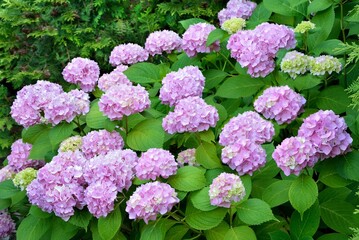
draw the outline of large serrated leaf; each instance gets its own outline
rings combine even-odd
[[[186,167],[179,168],[176,174],[172,176],[169,177],[168,182],[171,186],[178,190],[186,192],[198,190],[203,188],[206,184],[205,171],[202,169],[196,167],[190,166],[184,166]]]
[[[154,222],[151,222],[143,227],[141,231],[141,236],[140,240],[161,240],[165,239],[166,233],[176,222],[172,220],[162,218]]]
[[[41,239],[41,238],[52,226],[52,222],[45,219],[37,218],[31,215],[30,215],[21,221],[21,222],[16,232],[16,239],[21,240],[36,240]]]
[[[265,189],[263,193],[262,199],[266,202],[272,207],[275,207],[280,205],[288,201],[289,199],[288,192],[292,182],[291,180],[282,180],[272,184]]]
[[[303,237],[308,236],[313,236],[317,231],[319,226],[320,220],[320,211],[318,201],[313,205],[313,206],[306,211],[304,213],[302,217],[301,217],[299,212],[295,211],[292,215],[291,219],[290,228],[291,236],[293,240],[301,240]]]
[[[253,95],[261,88],[265,86],[264,82],[262,80],[258,79],[254,79],[248,76],[237,76],[226,79],[223,83],[219,88],[216,94],[217,96],[225,98],[233,98],[248,97]]]
[[[215,144],[206,142],[202,142],[196,150],[196,161],[204,167],[208,169],[222,168],[222,165],[220,160],[217,155],[217,152]]]
[[[122,217],[120,209],[117,207],[105,217],[102,217],[98,219],[98,231],[100,236],[103,240],[112,239],[116,234],[118,230],[119,230],[122,223]]]
[[[224,240],[255,240],[257,239],[254,230],[247,226],[240,226],[238,227],[230,228],[227,232],[224,238]]]
[[[239,205],[237,207],[237,216],[240,220],[249,225],[258,225],[265,222],[272,220],[276,220],[269,205],[265,202],[259,199],[254,198],[246,200]]]
[[[316,103],[318,107],[319,108],[325,110],[333,110],[336,114],[340,114],[345,112],[347,108],[347,107],[350,103],[350,100],[348,96],[343,87],[339,86],[332,86],[327,88],[322,91],[321,92],[317,98]]]

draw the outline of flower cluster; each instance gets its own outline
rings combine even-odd
[[[293,30],[283,25],[266,23],[262,23],[253,30],[242,30],[230,36],[227,47],[231,52],[231,57],[235,58],[239,62],[242,67],[248,67],[248,73],[253,77],[264,77],[274,70],[275,64],[274,59],[278,50],[282,48],[290,49],[295,47],[296,42]]]
[[[80,85],[81,89],[86,92],[91,92],[95,87],[100,74],[100,69],[98,65],[95,61],[89,59],[78,57],[73,59],[72,59],[63,70],[62,73],[63,77],[67,82]]]
[[[122,44],[115,47],[112,51],[110,55],[109,61],[111,65],[116,66],[123,64],[128,65],[130,65],[138,62],[142,62],[147,60],[149,56],[149,54],[144,48],[137,44],[129,43],[125,44]]]
[[[233,34],[243,29],[246,25],[246,23],[244,19],[242,18],[233,17],[233,18],[227,20],[222,24],[221,28],[226,31],[230,34]]]
[[[2,182],[9,179],[14,178],[12,177],[16,174],[14,170],[8,165],[3,167],[0,170],[0,182]]]
[[[240,18],[247,19],[251,16],[254,9],[256,8],[257,4],[254,2],[249,1],[245,0],[229,0],[225,8],[221,10],[218,14],[218,18],[221,26],[225,23],[224,22],[230,19],[235,18]]]
[[[162,52],[165,52],[170,53],[175,50],[180,50],[181,48],[182,40],[178,34],[172,31],[166,30],[162,30],[164,31],[156,31],[151,33],[147,38],[145,44],[145,48],[149,53],[149,54],[153,56],[157,54],[162,54]]]
[[[102,95],[98,103],[100,111],[102,112],[112,120],[121,120],[125,114],[125,116],[141,112],[149,107],[150,105],[149,93],[145,89],[145,88],[139,85],[136,86],[120,84],[111,88]]]
[[[338,155],[343,154],[350,151],[350,146],[353,140],[350,135],[346,132],[347,126],[344,119],[334,113],[333,111],[329,110],[324,111],[320,110],[304,119],[303,123],[298,131],[298,136],[306,138],[314,147],[316,151],[316,156],[322,160],[330,157],[334,157]]]
[[[13,179],[13,182],[15,186],[20,187],[20,188],[22,191],[36,178],[37,174],[37,170],[36,170],[33,168],[27,168],[17,173]]]
[[[198,23],[190,26],[185,32],[182,37],[182,48],[186,54],[190,57],[197,55],[197,53],[208,53],[213,51],[217,51],[220,49],[219,42],[219,41],[213,42],[210,46],[206,46],[207,39],[210,32],[217,28],[213,25],[206,23]]]
[[[187,132],[195,132],[208,130],[210,127],[214,127],[219,119],[218,112],[216,108],[205,103],[203,99],[199,97],[189,97],[179,101],[175,107],[174,112],[170,112],[163,120],[162,125],[165,131],[171,134],[178,132],[178,133]]]
[[[292,174],[299,175],[302,169],[306,167],[313,167],[318,159],[315,155],[316,152],[312,145],[310,141],[305,138],[301,137],[289,137],[291,138],[284,139],[280,145],[278,145],[272,155],[273,158],[276,162],[279,168],[283,170],[284,174],[288,176],[288,175]]]
[[[197,166],[201,165],[197,163],[196,160],[196,149],[192,148],[193,149],[187,149],[178,153],[177,159],[176,159],[179,166],[181,167],[187,164],[190,166]]]
[[[1,239],[5,239],[11,236],[11,234],[15,232],[16,225],[14,221],[11,217],[9,213],[5,210],[0,210],[0,237]]]
[[[156,180],[157,177],[167,178],[172,175],[176,173],[177,169],[177,163],[173,155],[169,151],[155,148],[151,148],[142,154],[137,163],[135,167],[136,176],[141,180]]]
[[[263,119],[259,114],[253,111],[249,111],[242,114],[239,114],[235,117],[231,118],[229,122],[224,126],[220,134],[219,139],[219,143],[223,146],[227,146],[233,144],[237,141],[241,139],[248,139],[257,144],[262,144],[266,142],[271,141],[274,134],[274,127],[272,123]]]
[[[239,176],[234,174],[226,173],[222,173],[217,177],[215,178],[210,186],[209,194],[211,205],[229,208],[232,202],[238,202],[245,197],[246,193],[244,186]]]
[[[315,24],[309,21],[303,21],[297,25],[294,30],[294,32],[303,33],[301,34],[308,32],[310,30],[315,28]]]
[[[81,150],[84,154],[87,159],[100,155],[104,155],[108,153],[109,151],[114,150],[122,149],[124,145],[124,142],[120,134],[116,131],[110,132],[106,130],[99,130],[97,131],[92,131],[82,138],[82,143]]]
[[[314,57],[310,58],[309,63],[309,69],[311,74],[316,75],[323,75],[326,73],[332,74],[330,73],[335,72],[339,73],[341,71],[342,67],[340,61],[336,58],[332,56],[328,55],[323,55],[318,57],[312,58]]]
[[[122,84],[130,86],[132,85],[132,83],[127,77],[124,73],[118,70],[115,70],[108,74],[104,74],[100,77],[98,81],[98,88],[105,92],[111,88],[118,85]]]
[[[166,75],[162,80],[162,86],[160,90],[160,94],[159,97],[163,104],[169,104],[171,107],[177,104],[179,100],[189,97],[197,96],[201,97],[204,87],[205,82],[205,78],[199,68],[195,66],[187,66],[175,72],[171,72]]]
[[[275,119],[279,124],[288,123],[292,122],[303,110],[303,107],[306,102],[305,98],[291,89],[287,86],[282,86],[278,87],[270,87],[266,89],[263,93],[254,103],[254,107],[256,111],[264,115],[265,118],[270,119]]]
[[[237,171],[240,176],[246,174],[252,175],[254,171],[255,171],[265,165],[266,161],[266,153],[264,149],[263,149],[261,145],[257,144],[249,139],[244,138],[238,140],[233,144],[229,145],[222,149],[221,159],[223,163],[228,164],[230,168]]]
[[[58,151],[61,152],[71,151],[73,152],[77,150],[80,150],[82,145],[82,137],[77,135],[68,138],[61,142]]]
[[[299,74],[303,74],[308,70],[309,64],[309,60],[308,56],[302,53],[295,51],[291,51],[286,53],[286,54],[283,58],[280,65],[282,71],[289,74],[291,78],[295,79]]]
[[[180,202],[175,191],[171,186],[165,183],[161,183],[156,181],[157,182],[152,182],[139,186],[127,202],[126,210],[129,214],[129,219],[143,219],[147,225],[149,220],[156,220],[157,214],[164,214],[171,210],[176,203]]]

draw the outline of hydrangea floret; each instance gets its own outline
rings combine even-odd
[[[61,142],[58,151],[61,152],[65,152],[69,151],[73,152],[77,150],[80,150],[82,145],[82,137],[78,135],[76,135],[68,138]]]
[[[218,18],[221,26],[223,26],[224,22],[230,19],[235,18],[240,18],[247,19],[251,16],[253,11],[256,7],[258,5],[254,2],[245,0],[229,0],[225,8],[221,10],[218,14]]]
[[[98,88],[103,91],[105,92],[111,88],[118,85],[122,84],[130,86],[132,85],[132,83],[123,72],[116,70],[118,71],[113,70],[111,73],[105,74],[104,74],[99,78],[98,83]]]
[[[187,149],[182,151],[178,153],[177,159],[176,159],[179,166],[182,167],[186,164],[190,166],[200,166],[200,164],[196,162],[196,149],[194,148],[190,148],[192,149]]]
[[[313,29],[315,28],[315,24],[309,21],[303,21],[297,25],[294,29],[294,32],[303,33],[301,34],[308,32],[308,31]]]
[[[245,197],[246,193],[244,186],[239,176],[229,173],[222,173],[213,180],[209,188],[209,194],[211,205],[223,207],[230,208],[231,204],[237,202],[241,200]]]
[[[0,238],[2,239],[6,239],[10,237],[16,230],[16,226],[15,222],[11,217],[8,211],[6,210],[0,210]]]
[[[36,170],[33,168],[27,168],[19,172],[14,176],[13,181],[14,185],[20,188],[22,192],[36,177],[37,175],[37,170]]]
[[[342,69],[342,65],[338,59],[332,56],[326,55],[321,55],[323,56],[309,58],[309,70],[311,74],[316,75],[323,75],[327,73],[330,74],[333,72],[335,72],[339,73]]]
[[[246,26],[246,22],[243,18],[233,17],[233,18],[226,20],[221,26],[222,29],[226,31],[230,34],[233,34],[241,30]]]
[[[126,44],[121,44],[115,47],[110,54],[109,63],[114,66],[122,65],[122,64],[126,65],[130,65],[134,64],[138,62],[142,62],[147,60],[149,56],[149,54],[144,48],[137,44],[132,43],[128,43]]]
[[[170,53],[173,51],[177,50],[181,50],[182,40],[178,34],[172,31],[167,30],[163,30],[161,31],[157,31],[150,33],[145,42],[145,48],[149,53],[149,54],[153,56],[157,54],[159,55],[163,53],[163,52]]]
[[[291,51],[286,53],[286,54],[283,58],[280,65],[281,69],[281,71],[289,74],[291,78],[295,79],[299,74],[303,74],[308,70],[309,66],[309,62],[310,58],[306,55],[300,52],[296,51]]]
[[[12,179],[15,174],[16,174],[14,170],[8,165],[5,166],[0,169],[0,182],[2,182],[6,180]]]

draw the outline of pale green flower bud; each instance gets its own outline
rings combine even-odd
[[[309,21],[303,21],[297,25],[294,30],[294,32],[303,33],[308,32],[310,30],[315,28],[315,24]]]
[[[299,74],[303,74],[308,70],[309,62],[309,57],[305,55],[302,53],[295,51],[291,51],[286,54],[282,60],[281,65],[281,70],[284,72],[289,74],[291,78],[295,79]]]
[[[73,152],[80,149],[82,145],[82,137],[80,136],[73,136],[65,140],[61,143],[59,148],[59,152],[65,152],[69,151]]]
[[[309,69],[312,75],[324,75],[326,72],[330,74],[333,72],[337,72],[338,73],[341,71],[342,65],[338,59],[332,56],[327,55],[323,55],[315,58],[311,57],[309,61]]]
[[[27,168],[23,170],[16,174],[13,180],[14,185],[18,187],[22,190],[26,189],[27,186],[36,178],[37,174],[37,170],[36,170],[32,168]]]
[[[226,31],[230,34],[233,34],[244,28],[246,24],[245,20],[241,18],[232,18],[228,20],[227,20],[222,24],[221,28]]]

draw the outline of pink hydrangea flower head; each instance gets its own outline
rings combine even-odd
[[[162,125],[165,131],[171,134],[178,132],[178,133],[189,132],[198,132],[207,130],[211,127],[214,127],[219,119],[218,110],[214,107],[205,103],[203,99],[199,97],[189,97],[179,101],[175,107],[174,112],[170,112],[163,120]]]
[[[157,54],[161,55],[163,51],[164,52],[170,53],[175,50],[180,50],[181,48],[182,40],[178,34],[172,31],[167,30],[163,30],[161,31],[156,31],[150,34],[147,38],[145,44],[145,48],[149,53],[149,54],[153,56]]]
[[[119,133],[115,131],[111,132],[110,132],[106,130],[100,130],[96,131],[92,131],[82,138],[82,143],[81,150],[84,154],[87,159],[89,159],[99,155],[104,155],[108,153],[109,151],[114,150],[122,149],[124,145],[124,143],[123,139]]]
[[[229,145],[222,149],[222,153],[221,158],[223,163],[228,164],[230,168],[237,171],[240,176],[246,174],[252,175],[254,171],[255,171],[265,165],[266,161],[266,153],[264,149],[260,145],[255,143],[248,139],[240,139],[233,144]]]
[[[132,184],[132,180],[134,176],[134,166],[138,160],[136,153],[131,150],[112,150],[105,155],[101,155],[91,158],[86,164],[83,174],[86,182],[90,185],[99,182],[106,182],[110,183],[116,187],[117,191],[122,192],[123,189],[128,189]]]
[[[152,182],[139,186],[127,202],[126,210],[129,214],[129,219],[143,219],[147,225],[149,220],[156,220],[157,214],[161,214],[162,215],[170,211],[174,205],[178,203],[179,199],[177,198],[177,194],[173,188],[169,185],[165,183],[161,183],[156,181],[157,182]]]
[[[9,179],[14,178],[12,177],[16,174],[14,170],[8,165],[3,167],[0,170],[0,182],[2,182]]]
[[[343,154],[351,150],[350,147],[353,140],[350,135],[346,132],[347,126],[344,119],[330,110],[322,111],[324,110],[319,110],[319,111],[307,117],[303,122],[301,126],[298,131],[298,136],[306,138],[315,148],[317,157],[321,160]]]
[[[99,101],[99,108],[101,112],[112,120],[121,120],[124,115],[127,116],[137,113],[141,112],[149,107],[150,105],[149,93],[145,89],[145,88],[139,85],[135,86],[130,86],[122,84],[113,87],[104,93],[101,97]]]
[[[174,156],[168,151],[163,149],[155,148],[151,148],[142,154],[138,161],[137,165],[135,167],[136,176],[141,180],[156,180],[157,177],[167,178],[172,175],[176,173],[177,169],[177,163]]]
[[[97,182],[93,183],[86,188],[84,196],[84,200],[87,205],[88,209],[91,214],[97,218],[106,217],[114,208],[114,203],[117,196],[117,191],[116,186],[111,182],[103,181],[101,182]]]
[[[115,86],[122,84],[130,86],[132,85],[132,83],[123,72],[115,70],[108,74],[104,74],[99,78],[98,85],[99,89],[100,89],[105,92],[109,89]]]
[[[232,18],[240,18],[247,19],[251,16],[254,9],[256,8],[257,4],[253,2],[245,0],[231,0],[227,3],[226,8],[225,8],[221,10],[218,14],[218,18],[221,26],[226,20],[228,20]]]
[[[302,137],[289,137],[291,138],[284,139],[280,145],[278,145],[272,155],[273,158],[276,162],[279,168],[281,168],[286,176],[292,174],[299,175],[302,169],[306,167],[313,167],[318,160],[319,159],[315,156],[316,150],[308,140]]]
[[[210,186],[209,194],[211,205],[230,208],[232,202],[238,202],[245,197],[246,193],[244,186],[239,176],[229,173],[222,173],[217,177],[215,178]]]
[[[75,106],[74,111],[76,115],[85,115],[89,112],[90,108],[90,104],[89,95],[85,92],[81,90],[75,89],[76,90],[71,90],[68,94],[73,105]]]
[[[7,210],[0,210],[0,238],[2,239],[6,239],[12,235],[16,230],[16,225],[14,221],[11,217]]]
[[[278,87],[270,87],[266,89],[263,93],[254,103],[254,107],[256,111],[262,114],[265,118],[269,119],[273,119],[279,123],[277,124],[289,123],[293,121],[299,114],[303,112],[304,104],[306,103],[306,99],[302,96],[287,86],[282,86]]]
[[[59,94],[63,93],[62,87],[60,85],[46,81],[40,80],[35,84],[26,86],[21,89],[17,94],[16,98],[11,107],[11,115],[14,120],[19,124],[26,128],[33,125],[41,123],[42,119],[41,113],[46,105],[51,102],[53,97]]]
[[[111,72],[123,72],[128,69],[128,66],[126,65],[119,64],[121,65],[117,65],[116,68]]]
[[[227,146],[233,144],[237,141],[244,138],[253,141],[254,143],[261,144],[271,141],[274,135],[274,127],[272,123],[263,119],[259,114],[253,111],[248,111],[241,114],[239,114],[235,117],[231,118],[229,122],[225,124],[219,137],[219,143],[223,146]]]
[[[196,162],[196,158],[195,153],[196,155],[196,149],[192,148],[193,149],[187,149],[178,153],[177,162],[180,167],[185,166],[183,165],[187,164],[190,166],[200,166],[200,164]]]
[[[162,80],[162,86],[160,90],[160,94],[159,97],[163,104],[169,104],[171,107],[177,104],[179,100],[189,97],[197,96],[201,97],[204,87],[205,82],[205,78],[202,73],[197,66],[187,66],[175,72],[171,72],[166,75]]]
[[[214,51],[219,51],[220,48],[219,41],[214,42],[214,43],[207,47],[206,44],[207,39],[210,32],[214,30],[215,26],[212,25],[207,23],[199,23],[191,25],[188,29],[187,29],[183,35],[182,40],[182,48],[186,54],[190,57],[197,55],[197,53],[208,53]]]
[[[75,84],[79,84],[82,90],[86,92],[90,92],[94,90],[97,81],[100,75],[100,69],[98,65],[95,61],[85,58],[78,57],[71,60],[63,70],[62,73],[63,77],[67,82]]]
[[[115,47],[111,52],[109,61],[111,65],[116,66],[123,64],[128,65],[130,65],[138,62],[142,62],[147,60],[149,56],[149,54],[144,48],[137,44],[129,43],[125,44],[121,44]]]

